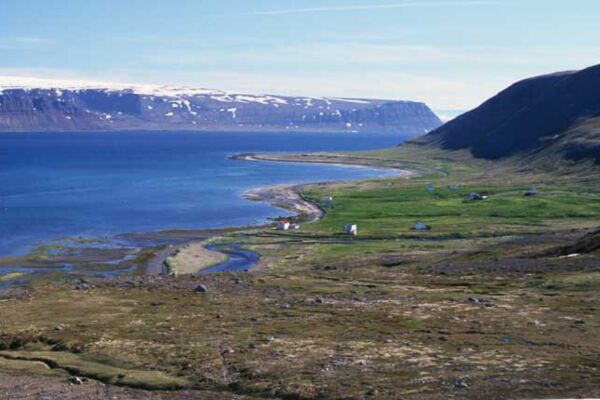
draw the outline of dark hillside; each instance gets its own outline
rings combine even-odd
[[[600,117],[600,64],[577,72],[565,72],[531,78],[516,83],[473,110],[438,128],[422,139],[420,143],[435,143],[446,149],[470,149],[473,155],[480,158],[495,159],[520,154],[526,154],[552,147],[564,158],[578,160],[585,158],[599,159],[599,139],[600,125],[595,117]]]

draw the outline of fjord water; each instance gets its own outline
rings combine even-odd
[[[384,170],[329,165],[240,161],[228,159],[229,154],[245,152],[302,152],[376,149],[397,145],[400,139],[392,135],[292,133],[237,133],[133,132],[93,133],[0,133],[0,256],[21,255],[36,245],[50,240],[73,236],[100,237],[112,234],[177,229],[236,226],[265,222],[266,218],[285,214],[267,204],[248,201],[240,195],[247,189],[275,184],[359,179],[393,174]]]

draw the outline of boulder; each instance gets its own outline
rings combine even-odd
[[[194,292],[199,293],[206,293],[208,292],[208,288],[204,285],[203,284],[199,284],[194,290]]]

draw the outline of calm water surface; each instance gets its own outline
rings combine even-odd
[[[0,257],[23,254],[36,245],[51,240],[71,236],[100,237],[119,233],[194,228],[233,226],[259,223],[284,212],[265,204],[248,201],[240,196],[246,189],[274,184],[357,179],[388,175],[394,172],[373,169],[327,165],[237,161],[228,159],[227,155],[235,153],[280,151],[301,152],[375,149],[397,145],[400,139],[389,135],[342,134],[256,133],[186,133],[176,132],[144,133],[0,133]]]

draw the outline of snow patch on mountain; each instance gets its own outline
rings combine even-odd
[[[336,98],[330,97],[327,99],[330,100],[338,102],[342,102],[360,104],[371,104],[371,101],[359,99],[340,98]]]
[[[185,105],[188,109],[189,102],[185,97],[207,96],[216,101],[232,103],[256,103],[265,105],[274,104],[285,105],[289,104],[288,99],[282,96],[241,94],[229,91],[185,86],[123,83],[81,80],[62,80],[13,76],[0,76],[0,93],[6,90],[32,90],[41,89],[54,90],[57,97],[61,97],[64,91],[74,91],[95,90],[109,92],[122,92],[140,95],[151,100],[155,97],[167,97],[179,99],[175,103],[181,107]],[[311,107],[316,100],[331,105],[332,101],[362,104],[371,104],[368,100],[358,99],[306,97],[308,98],[295,98],[295,102],[304,101],[306,107]]]

